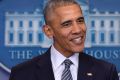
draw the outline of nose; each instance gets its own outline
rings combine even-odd
[[[81,31],[81,26],[79,24],[75,23],[74,24],[72,28],[72,32],[73,34],[78,33],[82,32]]]

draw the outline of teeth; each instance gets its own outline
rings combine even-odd
[[[82,38],[80,37],[78,38],[72,40],[72,41],[77,44],[82,42]]]

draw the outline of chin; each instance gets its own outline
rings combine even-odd
[[[74,48],[73,51],[74,53],[78,53],[83,52],[83,49],[85,48]]]

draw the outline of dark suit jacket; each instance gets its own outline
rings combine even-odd
[[[55,80],[54,77],[50,56],[50,48],[45,54],[38,56],[29,61],[23,63],[16,66],[12,68],[10,76],[10,79],[8,80]],[[80,53],[79,58],[79,64],[78,75],[78,79],[76,80],[119,80],[118,77],[115,66],[112,64],[96,59],[86,54],[82,53]],[[93,75],[89,75],[89,73],[91,74]]]

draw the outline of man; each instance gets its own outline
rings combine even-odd
[[[118,77],[116,69],[114,65],[103,61],[102,60],[98,60],[84,53],[83,52],[85,40],[86,32],[86,27],[83,16],[82,11],[79,4],[76,1],[72,0],[50,0],[46,5],[44,11],[45,23],[46,21],[45,27],[44,25],[43,30],[48,37],[52,39],[53,39],[53,45],[49,48],[47,52],[42,55],[39,56],[34,58],[31,60],[21,64],[13,68],[12,67],[10,78],[10,80],[118,80]]]

